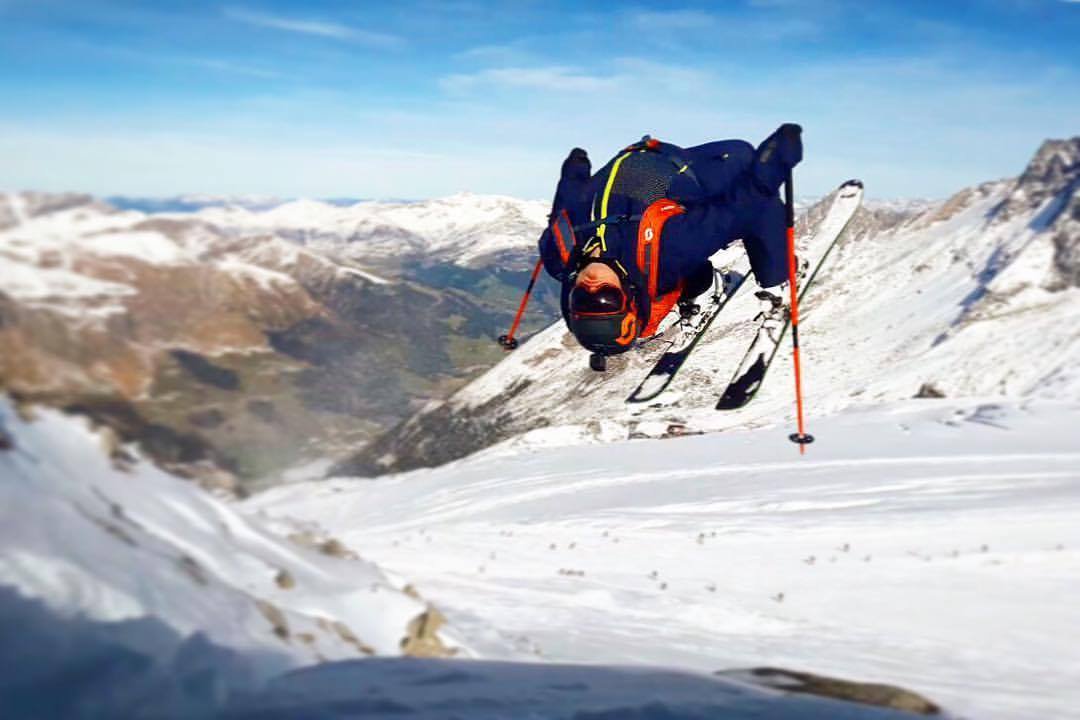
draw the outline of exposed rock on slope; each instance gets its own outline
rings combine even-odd
[[[776,668],[756,668],[751,670],[717,673],[724,676],[747,680],[753,684],[793,693],[798,693],[899,710],[919,715],[941,715],[942,709],[933,702],[918,694],[899,687],[875,683],[863,683]]]

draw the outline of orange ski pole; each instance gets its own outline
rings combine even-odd
[[[804,432],[804,414],[802,392],[800,355],[798,332],[798,302],[796,257],[795,252],[793,174],[789,168],[785,183],[785,195],[788,250],[791,322],[797,413],[797,433],[790,434],[789,439],[799,445],[801,454],[805,453],[805,446],[814,441],[814,437]]]
[[[508,333],[499,337],[497,342],[507,351],[511,351],[518,347],[518,342],[514,336],[529,300],[543,263],[542,259],[538,259],[533,271],[529,282],[514,319],[511,327]]]

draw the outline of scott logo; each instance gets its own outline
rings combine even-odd
[[[620,345],[627,345],[632,342],[636,335],[636,317],[633,313],[629,313],[623,318],[620,330],[622,334],[614,341]]]

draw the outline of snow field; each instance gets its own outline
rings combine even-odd
[[[984,718],[1080,717],[1080,694],[1072,680],[1080,670],[1080,615],[1075,578],[1080,577],[1080,454],[1072,430],[1080,414],[1077,405],[911,401],[898,405],[840,415],[810,426],[820,439],[801,459],[781,428],[485,456],[370,482],[342,480],[274,489],[246,503],[276,518],[314,522],[354,544],[383,567],[409,578],[441,607],[472,649],[484,657],[615,664],[636,663],[701,670],[774,665],[909,687],[963,714]]]

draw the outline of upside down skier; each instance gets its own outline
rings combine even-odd
[[[708,257],[742,238],[756,282],[764,289],[780,285],[789,277],[784,206],[777,189],[802,157],[801,127],[785,123],[756,148],[743,140],[726,140],[685,148],[647,138],[624,149],[593,176],[587,152],[575,147],[563,163],[548,226],[539,240],[540,258],[546,271],[561,283],[561,311],[568,328],[583,347],[593,353],[589,363],[595,369],[603,369],[606,357],[628,351],[637,341],[655,335],[662,319],[677,306],[685,317],[695,310],[694,299],[711,288],[715,276]]]

